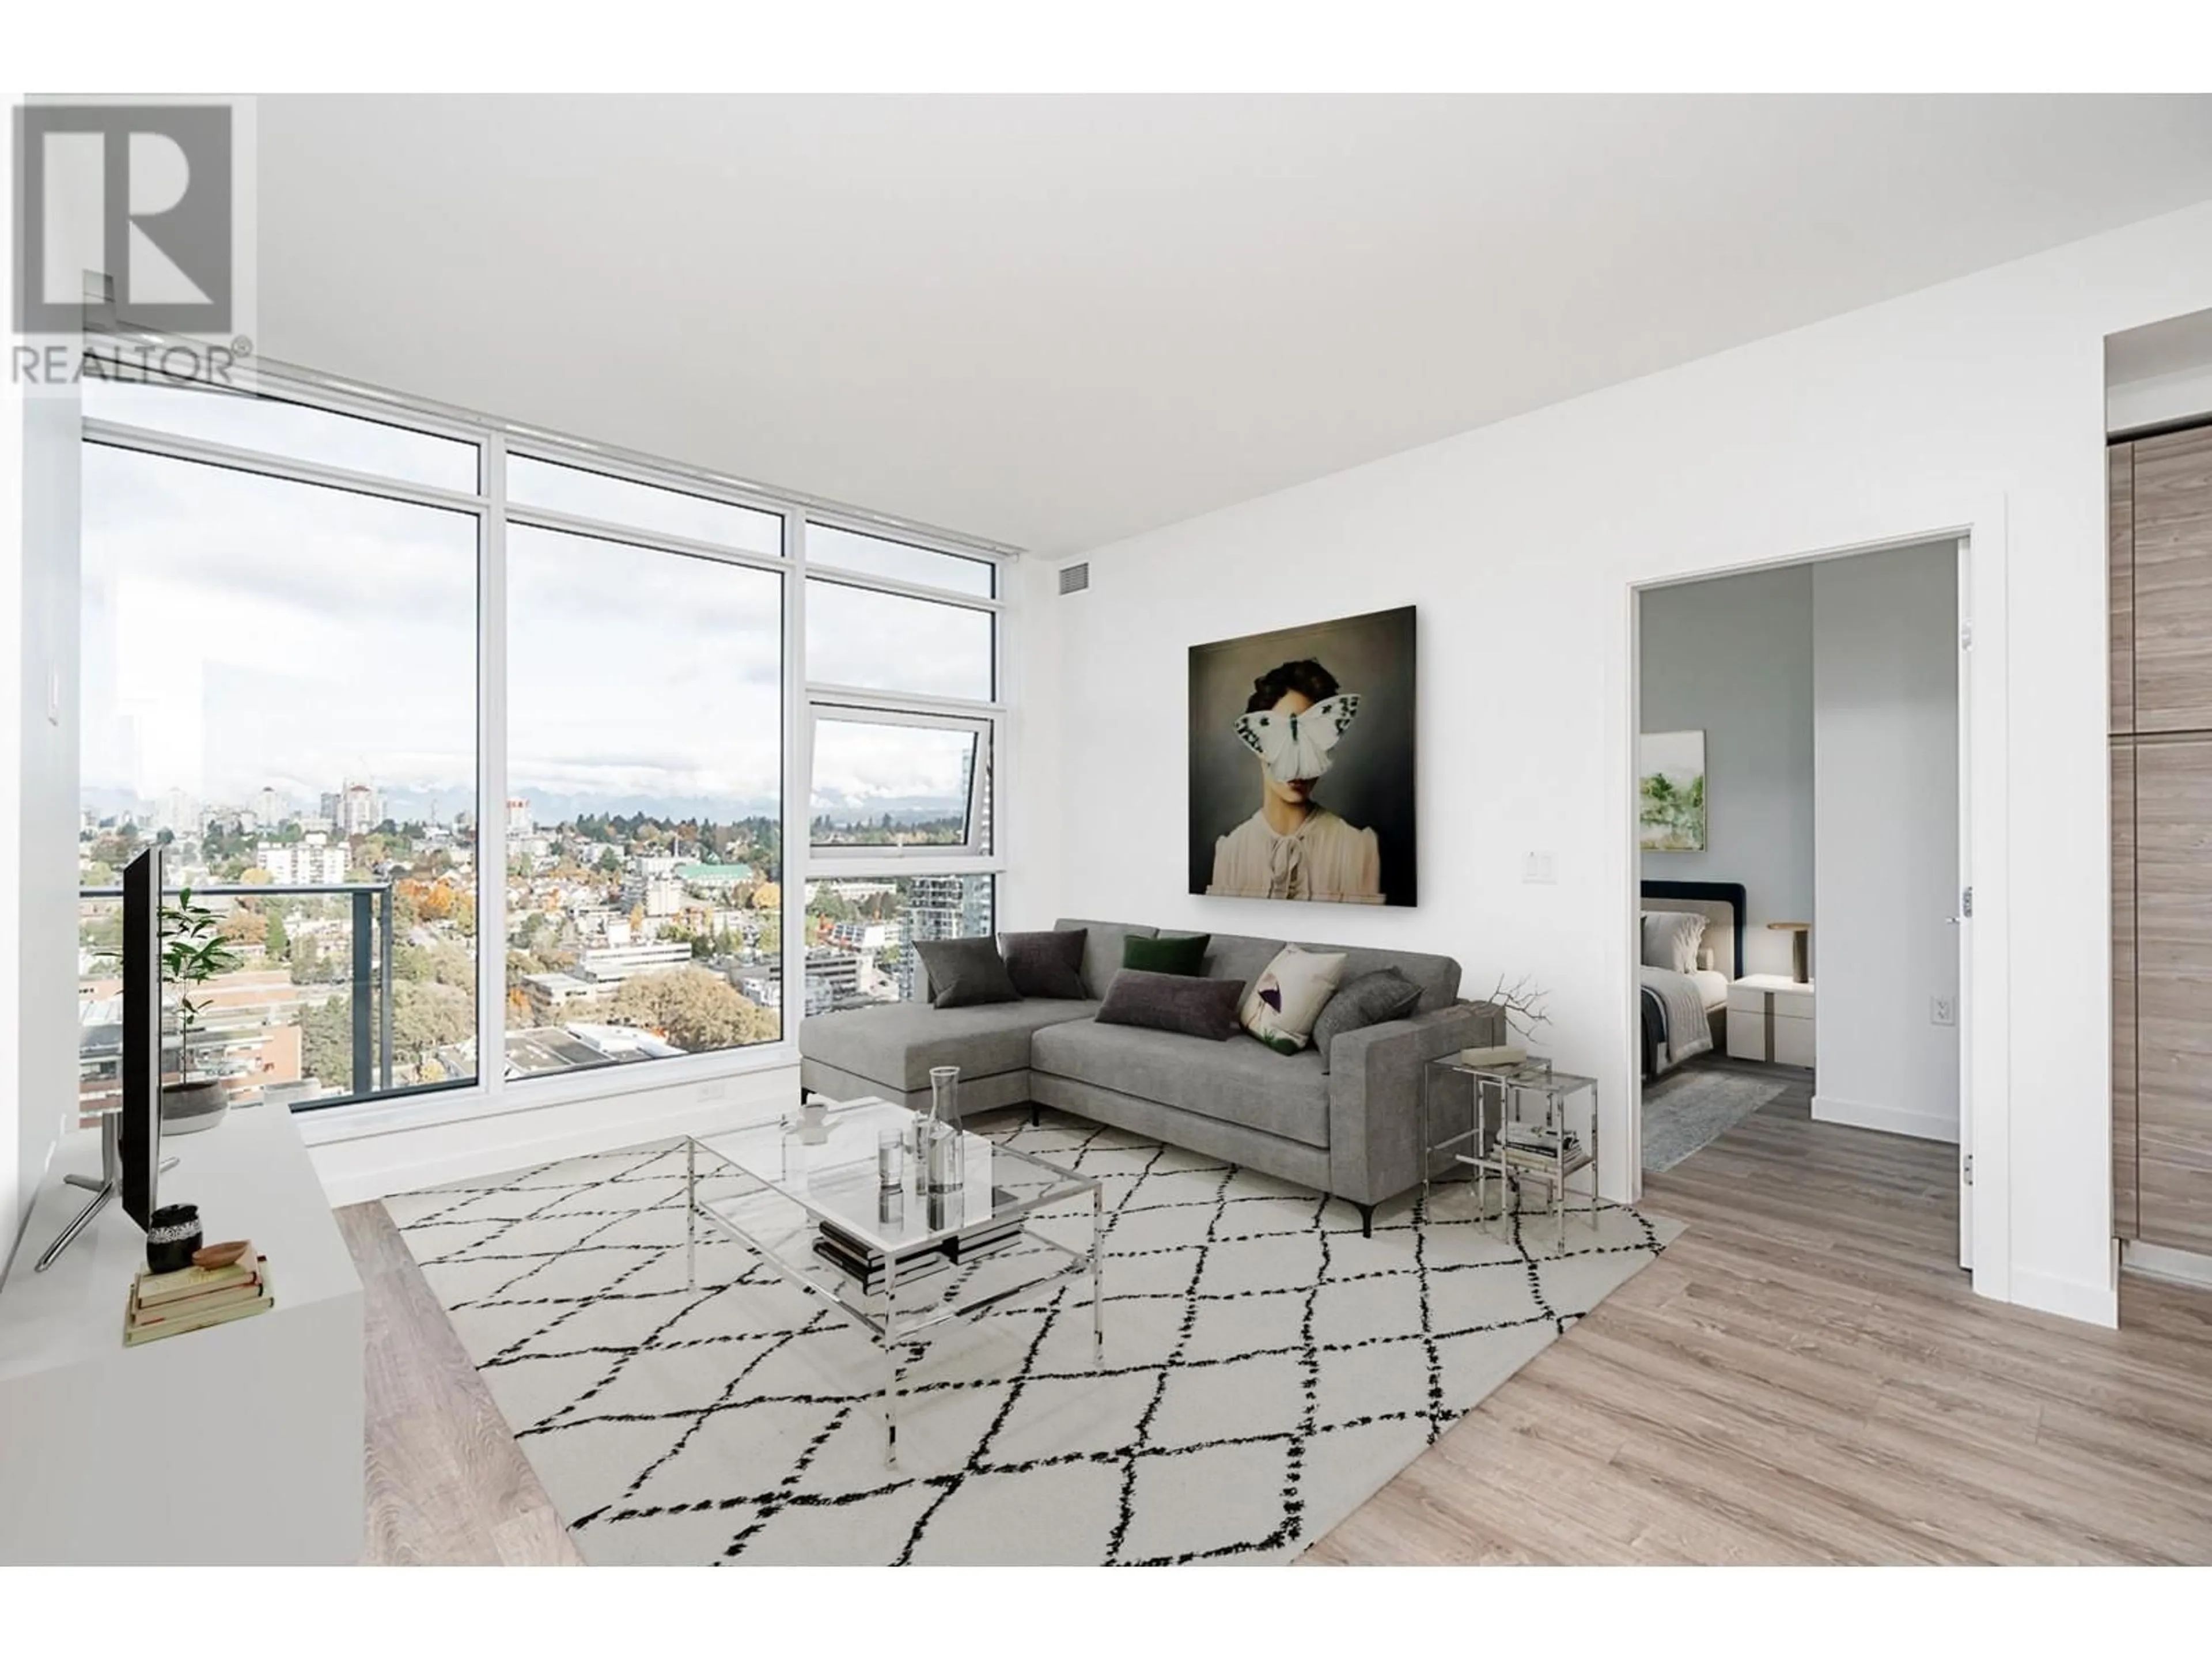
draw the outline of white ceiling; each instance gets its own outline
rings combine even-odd
[[[264,98],[259,111],[260,331],[266,352],[321,369],[1054,554],[1084,549],[2212,196],[2212,98],[1162,98],[811,99]]]

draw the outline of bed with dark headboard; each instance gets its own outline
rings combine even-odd
[[[1698,1054],[1724,1049],[1728,983],[1742,975],[1747,896],[1742,884],[1648,879],[1642,882],[1642,913],[1674,912],[1701,916],[1705,924],[1696,950],[1696,968],[1688,973],[1676,973],[1671,965],[1643,961],[1640,975],[1644,1069],[1647,1080]]]

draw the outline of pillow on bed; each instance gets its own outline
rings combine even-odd
[[[1641,914],[1643,965],[1679,973],[1689,973],[1697,970],[1699,948],[1709,919],[1695,913],[1662,911]]]

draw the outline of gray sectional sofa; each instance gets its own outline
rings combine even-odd
[[[1327,1066],[1314,1049],[1285,1056],[1244,1036],[1221,1041],[1095,1021],[1128,935],[1158,936],[1149,926],[1061,920],[1056,928],[1086,930],[1081,971],[1086,1000],[1035,1000],[941,1010],[921,1001],[854,1010],[808,1019],[800,1024],[801,1086],[839,1099],[872,1095],[927,1109],[932,1066],[960,1066],[963,1115],[1024,1103],[1047,1105],[1281,1177],[1353,1203],[1370,1227],[1374,1206],[1419,1182],[1419,1095],[1425,1063],[1466,1047],[1504,1041],[1503,1012],[1490,1005],[1458,1002],[1460,965],[1450,957],[1367,947],[1309,945],[1346,953],[1345,979],[1394,965],[1422,991],[1413,1015],[1337,1036]],[[1252,981],[1287,941],[1214,933],[1203,967],[1206,976]]]

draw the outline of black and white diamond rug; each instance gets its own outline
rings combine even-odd
[[[1133,1564],[1287,1559],[1324,1534],[1482,1399],[1657,1255],[1680,1227],[1623,1207],[1570,1220],[1564,1252],[1547,1218],[1477,1223],[1469,1188],[1439,1186],[1425,1218],[1411,1196],[1383,1210],[1367,1239],[1352,1209],[1291,1184],[1121,1132],[1048,1113],[1038,1126],[1012,1114],[970,1126],[1104,1183],[1104,1369],[1092,1370],[1087,1280],[1074,1279],[936,1336],[908,1366],[896,1469],[885,1467],[881,1352],[864,1334],[759,1264],[747,1247],[701,1225],[697,1289],[685,1282],[684,1155],[680,1141],[560,1161],[501,1179],[397,1196],[386,1204],[586,1560],[597,1564]]]

